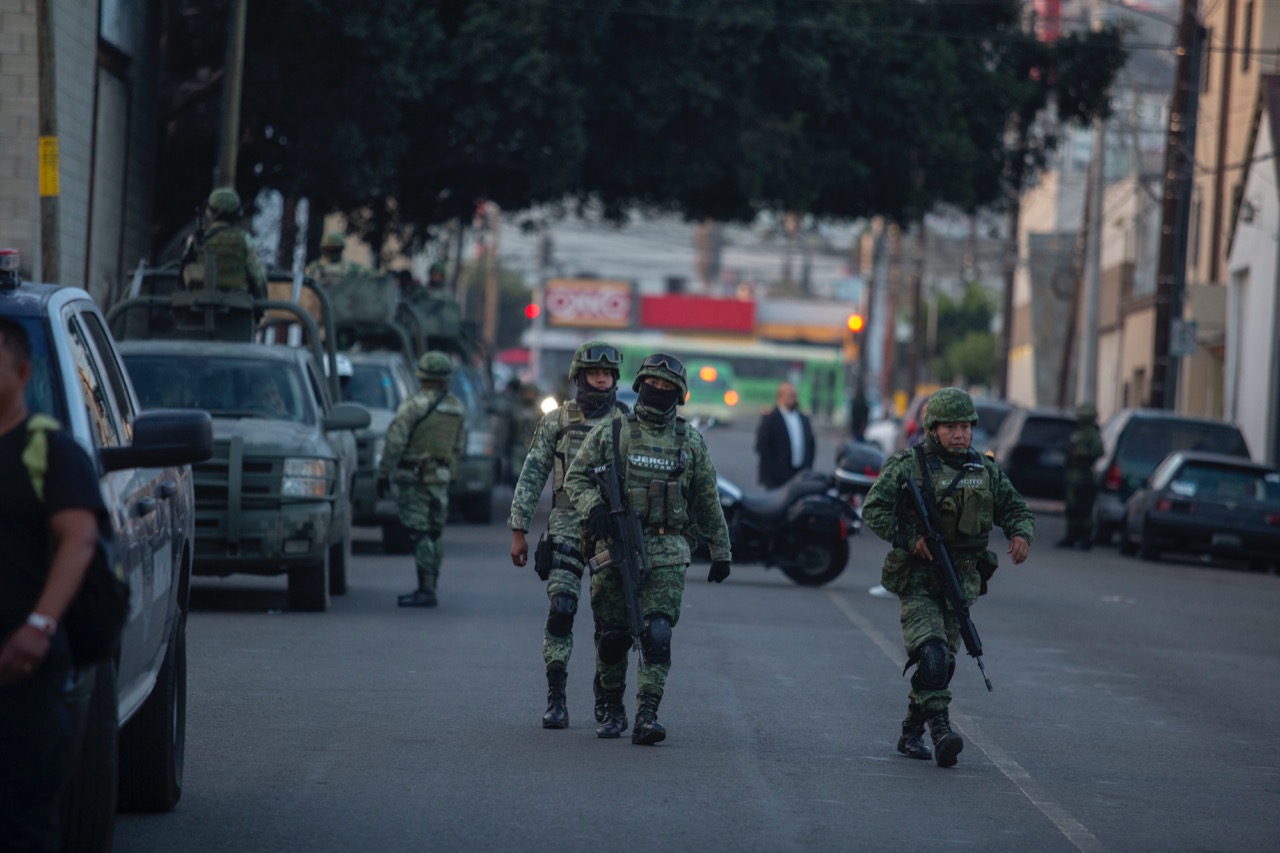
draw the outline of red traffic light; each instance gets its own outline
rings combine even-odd
[[[532,320],[538,317],[541,312],[540,306],[535,303],[529,303],[525,309],[525,314],[526,318]]]

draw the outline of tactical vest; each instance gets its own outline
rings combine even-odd
[[[606,419],[588,420],[575,400],[570,400],[560,407],[558,418],[559,427],[557,432],[553,454],[553,506],[559,508],[572,508],[572,502],[563,488],[565,474],[591,430]],[[616,402],[610,409],[612,417],[624,417]]]
[[[933,453],[924,454],[929,468],[927,474],[932,482],[934,498],[938,506],[943,538],[955,555],[979,553],[987,550],[990,532],[992,528],[994,504],[991,473],[978,454],[970,449],[966,462],[957,467]],[[917,457],[915,467],[917,476],[924,476],[927,472],[921,472]]]
[[[625,416],[619,449],[625,469],[624,481],[630,509],[639,516],[646,532],[661,534],[684,533],[689,526],[687,487],[689,457],[686,448],[688,423],[682,418],[677,416],[673,430],[666,430],[656,435],[644,433],[637,421],[637,414],[631,413]]]
[[[424,484],[448,482],[455,464],[453,454],[457,437],[464,426],[465,414],[459,403],[445,398],[431,414],[413,425],[400,466],[416,468],[419,474],[418,481]],[[448,391],[417,393],[413,399],[426,398],[428,405],[435,400],[429,393],[448,394]],[[420,418],[427,406],[419,406],[415,417]]]
[[[189,286],[203,287],[211,266],[214,277],[214,287],[219,290],[230,291],[249,291],[246,254],[248,250],[244,234],[239,230],[223,223],[214,223],[197,241],[194,260],[184,267],[184,279]]]

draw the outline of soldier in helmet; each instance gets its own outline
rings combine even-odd
[[[443,263],[438,262],[434,262],[429,267],[426,287],[430,295],[436,298],[449,298],[445,292],[445,279],[446,269]]]
[[[959,645],[959,626],[935,577],[931,553],[920,532],[922,525],[904,497],[906,479],[915,477],[926,500],[935,500],[941,520],[941,531],[970,605],[983,593],[997,565],[997,555],[987,548],[992,526],[999,526],[1008,538],[1007,553],[1015,565],[1028,557],[1034,531],[1034,518],[1027,505],[992,459],[980,455],[970,447],[977,411],[969,394],[958,388],[943,388],[928,398],[923,418],[924,440],[887,460],[863,507],[863,520],[876,534],[894,545],[882,567],[882,586],[898,595],[908,668],[914,665],[908,707],[897,746],[898,752],[916,759],[934,758],[939,767],[955,766],[964,741],[949,725],[950,682]],[[923,739],[927,723],[933,745],[932,752]]]
[[[671,664],[671,637],[679,616],[691,545],[699,536],[709,544],[711,564],[707,582],[721,582],[729,576],[731,555],[728,530],[719,500],[715,471],[705,440],[675,412],[687,395],[688,383],[685,366],[671,354],[655,353],[645,358],[632,386],[639,393],[635,411],[626,418],[596,427],[588,436],[565,477],[565,487],[593,542],[610,539],[609,510],[591,471],[598,466],[619,464],[622,483],[631,511],[641,517],[651,572],[638,591],[643,619],[637,675],[637,707],[631,743],[650,746],[666,739],[666,730],[656,717]],[[597,676],[605,704],[604,719],[596,731],[599,738],[617,738],[629,727],[623,702],[629,651],[632,645],[621,567],[606,564],[591,577],[591,603],[597,630]]]
[[[1055,546],[1087,550],[1091,548],[1093,535],[1093,508],[1096,495],[1096,482],[1092,471],[1093,465],[1103,454],[1104,450],[1097,422],[1097,411],[1093,404],[1085,402],[1078,405],[1076,413],[1077,427],[1068,438],[1065,472],[1065,508],[1066,534]]]
[[[213,190],[207,200],[202,226],[187,244],[183,259],[183,281],[189,289],[211,288],[223,291],[244,291],[257,298],[267,298],[267,282],[265,272],[247,233],[237,225],[243,214],[240,198],[234,189],[224,187]]]
[[[305,271],[307,275],[323,285],[329,286],[347,277],[364,274],[368,271],[360,264],[343,258],[346,243],[344,234],[337,231],[331,231],[324,234],[320,242],[320,257],[308,264]]]
[[[548,707],[541,720],[544,728],[560,729],[569,726],[565,695],[567,668],[573,645],[572,629],[580,595],[584,562],[580,520],[564,489],[565,473],[586,436],[596,425],[625,414],[626,406],[616,401],[616,389],[622,356],[614,347],[602,341],[590,341],[577,348],[568,374],[578,393],[539,420],[531,437],[514,492],[508,524],[512,531],[511,558],[515,566],[526,566],[529,550],[526,535],[547,477],[552,477],[552,506],[545,543],[540,543],[542,564],[535,560],[535,569],[546,584],[550,606],[543,639],[543,653],[548,685]],[[529,383],[521,387],[533,392],[526,404],[535,412],[537,387]],[[596,683],[597,720],[602,719],[603,707]]]
[[[408,530],[413,549],[418,581],[417,590],[397,598],[400,607],[433,607],[437,605],[436,587],[443,553],[440,538],[448,513],[448,489],[463,447],[465,410],[461,401],[449,392],[452,365],[447,354],[430,350],[419,359],[416,372],[421,384],[419,390],[400,405],[388,430],[385,447],[378,470],[377,487],[379,495],[389,494],[391,482],[397,484],[396,499],[400,520]]]

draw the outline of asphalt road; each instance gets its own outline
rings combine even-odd
[[[361,531],[348,594],[326,614],[284,613],[284,580],[199,580],[189,625],[190,685],[184,794],[173,814],[120,817],[116,846],[119,851],[382,850],[678,850],[1255,851],[1280,849],[1280,741],[1270,729],[1280,690],[1280,578],[1190,559],[1147,564],[1102,548],[1083,555],[1049,547],[1062,533],[1061,517],[1043,514],[1031,559],[1020,568],[1005,562],[974,611],[995,692],[986,693],[973,660],[961,654],[954,680],[953,722],[967,741],[958,766],[948,770],[900,756],[894,750],[907,693],[895,600],[872,596],[885,546],[868,532],[855,538],[848,570],[824,589],[797,588],[777,571],[738,563],[724,585],[708,585],[704,565],[693,565],[673,646],[673,668],[660,714],[670,736],[656,748],[595,739],[591,714],[589,616],[583,607],[569,681],[571,727],[560,732],[540,729],[545,693],[540,647],[546,593],[531,571],[510,566],[506,527],[450,526],[437,611],[399,610],[393,598],[413,585],[409,559],[382,555],[371,530]],[[720,472],[746,486],[754,480],[748,424],[708,435]],[[829,468],[835,441],[821,436],[818,465]]]

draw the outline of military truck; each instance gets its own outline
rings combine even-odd
[[[450,507],[467,522],[487,524],[491,522],[493,492],[501,470],[504,421],[495,407],[494,397],[486,372],[475,366],[479,349],[473,324],[463,321],[456,301],[431,295],[423,287],[405,291],[394,276],[363,272],[332,282],[326,289],[334,314],[334,332],[339,350],[355,358],[361,353],[398,352],[412,366],[425,351],[435,349],[451,354],[455,367],[450,389],[466,406],[464,451],[450,489]],[[367,466],[373,456],[363,455],[359,482],[373,481],[375,470]],[[386,548],[388,531],[392,533],[391,544],[400,544],[396,523],[381,521]]]
[[[346,593],[351,547],[352,501],[357,461],[354,431],[369,426],[370,415],[362,406],[341,402],[333,331],[322,290],[301,280],[293,283],[293,299],[256,300],[244,293],[184,290],[176,266],[139,272],[129,298],[115,306],[108,316],[144,406],[206,409],[213,415],[214,451],[212,459],[194,466],[196,509],[195,574],[224,576],[230,574],[287,575],[289,607],[296,610],[327,611],[331,596]],[[329,319],[325,335],[308,312],[299,307],[298,294],[308,292]],[[298,340],[299,346],[268,345],[261,340],[285,325],[302,331],[280,335]],[[276,272],[275,282],[289,278]]]

